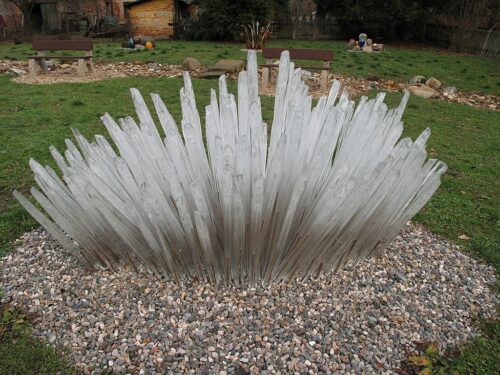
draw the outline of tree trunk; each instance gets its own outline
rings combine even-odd
[[[390,21],[386,29],[386,36],[387,40],[391,40],[389,41],[395,40],[396,36],[396,22],[394,21]]]
[[[420,21],[420,26],[418,30],[417,39],[417,40],[421,42],[425,42],[426,40],[427,21],[426,17],[424,16],[423,16]]]

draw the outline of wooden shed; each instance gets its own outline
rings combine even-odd
[[[136,1],[124,1],[124,5],[128,15],[128,20],[131,34],[135,36],[142,35],[160,38],[169,38],[173,36],[174,32],[175,6],[175,0],[140,0]]]

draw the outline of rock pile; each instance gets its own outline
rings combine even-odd
[[[414,95],[425,98],[429,98],[436,95],[436,91],[441,87],[441,82],[433,77],[428,79],[423,76],[414,76],[409,82],[408,90]]]

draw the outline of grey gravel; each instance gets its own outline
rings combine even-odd
[[[436,343],[440,349],[463,342],[478,334],[474,323],[477,318],[493,318],[498,299],[489,288],[495,281],[495,270],[460,253],[457,246],[412,224],[407,224],[382,257],[366,261],[313,281],[252,289],[206,285],[194,281],[178,284],[155,275],[123,269],[114,274],[106,269],[92,273],[80,267],[74,258],[42,229],[26,233],[19,241],[16,251],[0,260],[0,288],[4,289],[3,300],[33,317],[34,333],[60,349],[66,349],[79,370],[86,374],[107,372],[138,374],[244,374],[251,373],[276,374],[395,373],[409,354],[417,354],[422,343]]]

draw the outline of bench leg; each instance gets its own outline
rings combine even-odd
[[[328,71],[326,70],[322,70],[321,73],[320,89],[321,91],[325,91],[327,87],[328,75]]]
[[[264,67],[266,68],[263,68],[262,79],[262,87],[265,88],[266,88],[270,80],[270,70],[268,67]]]
[[[78,59],[77,75],[80,77],[85,77],[89,70],[88,68],[86,59]]]
[[[42,69],[40,63],[35,59],[29,59],[29,75],[32,76],[36,76]]]

